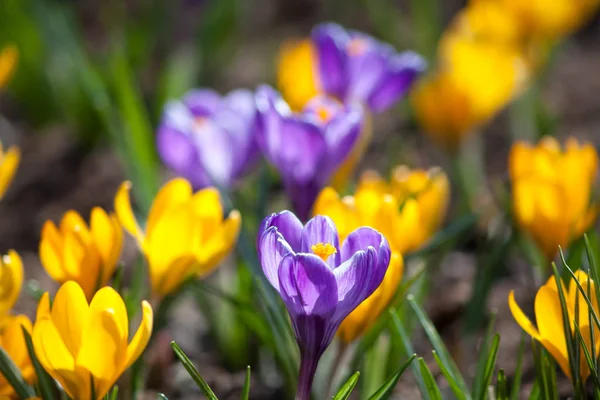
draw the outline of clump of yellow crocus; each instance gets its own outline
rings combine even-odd
[[[284,42],[281,48],[278,60],[277,76],[278,86],[283,96],[294,111],[301,111],[308,102],[311,99],[321,92],[318,86],[318,75],[316,69],[316,51],[311,40],[307,39],[301,40],[289,40]]]
[[[16,64],[18,60],[18,52],[17,48],[13,45],[8,45],[3,48],[0,52],[0,88],[4,87],[12,75],[14,71]]]
[[[55,280],[61,283],[72,280],[77,282],[83,289],[88,300],[92,298],[95,292],[107,283],[113,274],[118,263],[123,245],[123,231],[115,215],[106,213],[102,208],[96,207],[91,212],[89,227],[81,216],[76,212],[71,210],[64,214],[58,227],[49,219],[43,226],[39,248],[40,260],[49,275]]]
[[[153,310],[148,302],[142,301],[142,322],[129,343],[129,322],[124,301],[116,291],[110,287],[104,287],[97,291],[89,304],[81,287],[75,281],[68,281],[59,288],[51,307],[48,293],[44,294],[39,303],[32,336],[35,353],[45,370],[60,383],[70,398],[81,400],[95,400],[102,399],[118,379],[142,354],[151,336],[153,321]]]
[[[23,267],[21,259],[17,252],[10,250],[7,255],[2,256],[0,259],[0,322],[9,314],[15,303],[19,295],[23,280]]]
[[[337,334],[344,342],[349,343],[369,329],[392,299],[402,278],[403,270],[402,254],[417,249],[425,243],[438,228],[445,215],[449,199],[449,186],[447,178],[439,169],[423,170],[411,170],[405,166],[395,168],[389,183],[374,172],[364,174],[354,195],[341,198],[333,188],[325,188],[318,197],[313,210],[314,214],[328,215],[337,226],[341,242],[355,229],[361,226],[371,226],[386,236],[393,252],[386,275],[380,287],[344,320]]]
[[[183,178],[176,178],[165,184],[155,198],[150,211],[144,232],[137,223],[132,211],[129,195],[131,184],[127,182],[123,183],[115,199],[115,209],[122,226],[136,238],[139,246],[148,261],[149,272],[153,293],[158,296],[164,296],[174,291],[187,279],[194,275],[201,277],[211,272],[216,266],[232,249],[236,242],[241,227],[241,214],[235,209],[225,218],[218,191],[214,188],[206,188],[194,193],[191,184]]]
[[[19,164],[21,155],[19,148],[15,146],[12,146],[5,152],[1,142],[0,141],[0,200],[3,196],[11,183],[13,179]]]
[[[32,383],[35,377],[34,370],[28,351],[23,332],[24,328],[30,335],[32,331],[32,325],[30,319],[24,315],[13,316],[5,317],[0,324],[0,346],[7,354],[21,373],[26,382]],[[9,398],[7,399],[17,398],[13,388],[2,374],[0,374],[0,398]]]
[[[552,356],[557,362],[562,370],[568,377],[572,379],[569,363],[569,357],[563,323],[561,304],[555,278],[551,277],[537,292],[534,305],[537,328],[523,312],[516,302],[514,296],[514,291],[510,292],[508,300],[510,309],[515,319],[522,329],[540,343]],[[563,283],[561,283],[565,297],[571,331],[572,335],[575,329],[574,320],[578,317],[578,325],[588,351],[592,352],[592,345],[590,337],[589,314],[590,310],[582,295],[578,290],[575,282],[572,279],[567,289]],[[595,313],[600,314],[596,297],[596,283],[583,271],[579,270],[574,273],[583,289],[587,291],[588,279],[591,291],[590,297]],[[591,374],[585,358],[582,354],[580,361],[580,373],[583,381]],[[595,328],[595,341],[593,345],[597,355],[600,350],[600,335],[597,328]],[[578,301],[579,315],[575,315],[575,307]]]
[[[598,214],[600,204],[592,198],[593,187],[598,167],[598,155],[592,144],[580,144],[575,138],[568,139],[564,149],[553,137],[543,137],[536,147],[520,141],[513,145],[509,158],[509,170],[512,187],[512,199],[515,219],[521,229],[529,234],[549,260],[557,254],[558,246],[567,247],[571,241],[581,236],[594,222]]]

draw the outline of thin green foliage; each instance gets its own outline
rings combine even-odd
[[[334,396],[332,400],[346,400],[351,394],[355,387],[358,382],[360,376],[360,372],[357,371],[342,385],[338,391]]]
[[[33,390],[25,381],[19,369],[16,367],[4,348],[0,347],[0,372],[13,388],[19,397],[25,399],[36,395]]]
[[[420,370],[424,380],[428,396],[430,398],[433,400],[442,400],[442,396],[439,388],[431,372],[427,366],[423,358],[419,357],[417,361],[419,369]]]
[[[216,396],[210,387],[206,382],[201,376],[195,367],[192,362],[174,340],[173,342],[172,340],[171,345],[176,355],[186,370],[204,394],[209,400],[218,400]]]
[[[249,398],[250,393],[251,377],[251,367],[247,365],[246,371],[244,384],[242,392],[241,400],[248,400]]]
[[[500,369],[498,373],[495,391],[495,396],[496,400],[509,400],[509,394],[507,381],[506,376],[503,369]]]
[[[402,366],[389,377],[386,381],[368,400],[381,400],[386,399],[390,396],[397,384],[399,380],[402,375],[413,362],[416,357],[416,354],[413,354]]]
[[[511,400],[518,400],[520,395],[521,387],[521,383],[523,371],[523,362],[525,351],[525,347],[526,339],[527,335],[523,332],[521,334],[521,338],[517,356],[517,363],[513,377],[512,383],[512,387],[510,397]]]
[[[41,365],[35,353],[31,336],[22,326],[23,333],[29,356],[36,374],[39,393],[44,400],[54,400],[57,389],[54,381],[48,374]]]
[[[492,317],[488,325],[486,333],[480,346],[479,353],[480,355],[477,362],[476,373],[473,386],[472,395],[473,399],[480,399],[484,396],[486,388],[489,382],[486,382],[486,376],[487,371],[486,367],[489,361],[490,356],[489,352],[491,348],[491,343],[494,338],[494,330],[496,315],[492,313]]]

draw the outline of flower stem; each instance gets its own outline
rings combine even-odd
[[[318,363],[319,357],[313,354],[306,354],[306,352],[302,352],[301,357],[301,362],[297,390],[295,400],[310,400],[312,388],[313,381],[316,371]]]

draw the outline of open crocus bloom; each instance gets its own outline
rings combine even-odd
[[[543,345],[557,362],[562,370],[568,377],[572,378],[569,361],[569,357],[563,323],[561,304],[555,278],[551,277],[537,292],[534,305],[537,328],[523,312],[516,302],[514,296],[514,291],[510,292],[508,302],[513,316],[522,329]],[[577,323],[588,351],[592,353],[592,345],[589,322],[590,322],[589,308],[581,293],[578,289],[575,282],[571,280],[566,291],[563,281],[562,286],[565,297],[571,331],[571,335],[575,331],[574,319],[578,318]],[[596,299],[596,283],[583,271],[579,270],[574,273],[583,289],[587,291],[589,281],[591,303],[597,315],[600,311]],[[581,378],[585,381],[591,372],[581,350],[580,369]],[[600,336],[597,327],[593,327],[595,340],[593,344],[596,355],[600,350]],[[578,303],[579,315],[575,315],[576,303]]]
[[[96,291],[107,283],[114,273],[119,260],[123,244],[123,230],[114,213],[109,214],[100,207],[95,207],[91,213],[89,227],[79,213],[70,209],[62,218],[58,228],[51,220],[47,220],[43,226],[39,248],[41,262],[48,274],[55,280],[61,284],[72,279],[80,284],[86,294],[87,299],[90,300]]]
[[[23,267],[21,259],[17,252],[10,250],[7,255],[2,256],[0,260],[0,320],[9,314],[19,295],[23,281]]]
[[[221,187],[228,188],[250,168],[258,156],[258,149],[254,135],[254,121],[256,112],[253,93],[246,90],[235,90],[223,97],[210,89],[192,90],[179,101],[172,101],[167,104],[157,134],[157,150],[163,162],[176,173],[188,179],[196,189],[214,185]]]
[[[0,346],[7,354],[21,373],[26,382],[32,383],[35,377],[34,369],[31,361],[23,333],[23,329],[31,335],[32,327],[30,319],[24,315],[3,317],[0,321]],[[3,375],[0,373],[0,399],[10,399],[17,398],[13,388]]]
[[[270,283],[280,294],[290,315],[302,358],[298,398],[307,399],[319,358],[331,342],[341,322],[381,284],[390,261],[391,253],[388,243],[382,234],[369,227],[362,227],[351,232],[340,247],[336,226],[329,217],[315,216],[303,226],[299,219],[288,210],[268,216],[262,223],[257,240],[258,255],[265,275]]]
[[[130,182],[123,182],[115,199],[115,209],[119,220],[125,229],[136,238],[138,245],[147,259],[151,284],[154,295],[160,297],[170,294],[177,289],[189,278],[194,276],[203,277],[210,273],[230,252],[236,243],[241,225],[241,215],[237,210],[233,210],[225,217],[219,193],[215,188],[207,188],[194,192],[190,183],[182,178],[176,178],[166,183],[155,197],[144,230],[140,228],[133,213],[129,196]]]
[[[509,160],[509,170],[512,187],[512,198],[515,218],[520,228],[530,234],[547,258],[552,258],[558,253],[558,246],[566,247],[574,240],[580,237],[596,220],[600,207],[597,201],[591,200],[598,167],[598,154],[592,144],[580,144],[576,139],[569,139],[564,148],[553,138],[545,137],[535,146],[522,142],[515,143],[511,150]]]
[[[266,158],[279,170],[286,190],[296,212],[302,220],[308,219],[312,205],[318,193],[331,179],[340,166],[347,160],[359,138],[364,119],[364,110],[360,104],[354,103],[343,105],[334,99],[320,96],[313,99],[301,113],[293,113],[288,105],[275,90],[268,86],[262,86],[257,90],[256,99],[258,112],[257,125],[257,138]]]
[[[116,291],[108,286],[97,291],[89,305],[82,289],[75,281],[69,281],[62,285],[58,291],[51,306],[48,292],[44,294],[39,303],[32,336],[35,352],[44,369],[59,382],[71,398],[81,400],[93,400],[102,399],[126,369],[130,367],[143,352],[151,336],[153,321],[153,310],[148,302],[142,301],[142,322],[129,343],[129,321],[124,301]]]
[[[423,58],[414,52],[410,51],[399,53],[391,46],[381,42],[366,34],[356,31],[347,31],[339,25],[332,23],[317,25],[313,30],[311,37],[316,49],[320,84],[323,92],[346,101],[350,100],[359,101],[368,106],[373,112],[381,112],[393,105],[407,93],[415,79],[425,70],[426,64]]]

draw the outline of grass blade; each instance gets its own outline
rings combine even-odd
[[[35,396],[33,389],[25,382],[19,369],[14,364],[7,353],[4,348],[0,347],[0,372],[12,387],[20,398],[26,399]]]
[[[251,367],[247,366],[245,378],[244,385],[242,393],[241,400],[247,400],[249,399],[251,379]]]
[[[479,350],[480,355],[478,361],[477,360],[476,375],[474,381],[472,396],[475,399],[480,399],[485,393],[486,388],[485,379],[485,375],[486,371],[485,367],[488,361],[490,344],[494,336],[493,332],[494,328],[496,315],[494,313],[489,323],[482,343]]]
[[[37,377],[39,390],[42,398],[46,400],[54,400],[57,389],[53,379],[49,375],[44,369],[41,365],[35,353],[33,346],[31,335],[22,327],[24,337],[29,355],[31,361]]]
[[[357,371],[345,382],[335,395],[332,400],[346,400],[351,394],[359,379],[360,374],[361,373]]]
[[[378,400],[387,399],[391,394],[396,386],[398,381],[402,375],[411,364],[416,357],[416,354],[414,354],[395,372],[386,381],[374,394],[370,396],[368,400]]]
[[[425,384],[427,391],[429,397],[434,400],[442,400],[441,392],[440,391],[431,372],[421,356],[418,361],[419,368],[424,379]]]
[[[209,400],[218,400],[216,396],[212,390],[209,386],[204,380],[199,373],[195,367],[192,362],[178,345],[175,341],[171,341],[171,346],[182,364],[187,371],[198,386]]]
[[[452,374],[448,370],[445,365],[441,360],[438,355],[436,351],[432,351],[435,360],[446,379],[449,384],[452,391],[458,400],[466,400],[468,395],[467,393],[463,392],[457,383],[454,379]]]
[[[510,400],[519,400],[520,394],[522,376],[524,353],[525,355],[525,341],[526,335],[523,331],[521,334],[521,339],[517,357],[517,365],[514,373],[511,391]]]

